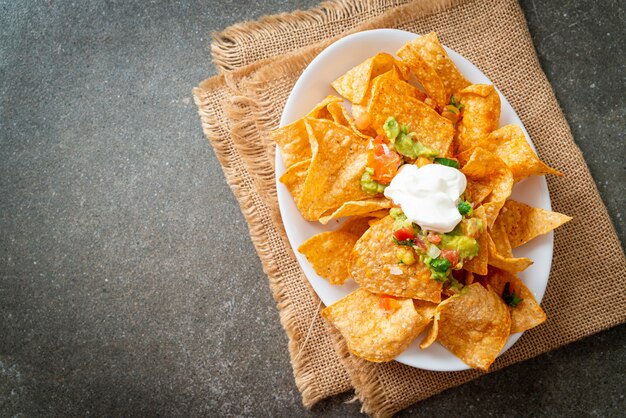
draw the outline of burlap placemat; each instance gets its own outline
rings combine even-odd
[[[574,220],[556,231],[553,263],[548,288],[542,304],[549,318],[545,324],[528,332],[491,367],[495,370],[553,349],[626,320],[626,299],[622,281],[626,274],[626,260],[616,234],[580,151],[576,146],[549,84],[539,65],[522,11],[515,0],[435,1],[381,1],[329,2],[314,10],[265,18],[258,22],[236,25],[215,36],[212,48],[215,64],[223,74],[203,82],[194,92],[205,133],[210,140],[249,225],[250,234],[269,280],[287,334],[295,379],[307,407],[321,399],[354,388],[365,412],[374,416],[388,416],[413,403],[479,376],[477,371],[445,373],[423,371],[397,363],[373,364],[351,356],[341,338],[318,316],[321,305],[300,269],[287,241],[277,205],[274,171],[274,147],[266,133],[276,127],[289,92],[300,74],[313,57],[334,39],[352,31],[381,27],[398,28],[418,33],[437,31],[443,42],[476,64],[501,90],[518,113],[534,142],[540,157],[550,165],[567,173],[565,178],[547,178],[554,210],[573,215]],[[587,239],[590,235],[603,237],[599,240]]]

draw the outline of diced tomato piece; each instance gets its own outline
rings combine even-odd
[[[433,232],[429,232],[428,237],[427,236],[428,241],[434,244],[438,244],[440,243],[442,239],[441,236]]]
[[[414,244],[423,251],[427,251],[428,250],[428,246],[418,237],[417,236],[414,240]]]
[[[387,145],[382,141],[382,136],[378,135],[373,142],[374,146],[370,151],[368,155],[368,166],[374,170],[372,177],[374,180],[382,184],[389,184],[395,175],[402,161],[400,156],[395,152],[389,149]]]
[[[402,228],[394,232],[394,236],[398,241],[402,241],[414,239],[415,237],[414,231],[410,228]]]
[[[379,134],[381,135],[377,135],[373,140],[373,144],[376,145],[378,145],[389,142],[386,136],[387,135]]]
[[[388,311],[392,311],[397,310],[400,306],[399,302],[396,299],[396,297],[389,295],[381,295],[379,300],[379,304],[381,308]]]
[[[440,257],[448,259],[452,265],[453,269],[458,263],[459,259],[459,252],[456,250],[442,250],[440,256]]]

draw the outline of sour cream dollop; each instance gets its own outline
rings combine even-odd
[[[462,172],[454,168],[438,164],[429,164],[420,168],[411,164],[405,164],[400,168],[388,187],[384,190],[384,195],[400,207],[409,220],[417,224],[424,230],[446,233],[453,230],[462,218],[457,207],[460,197],[465,190],[467,183],[466,178]]]

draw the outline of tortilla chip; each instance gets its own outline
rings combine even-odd
[[[440,314],[437,310],[449,303],[450,297],[442,302],[438,305],[433,316],[433,320],[427,336],[421,341],[419,345],[421,349],[425,349],[429,347],[436,341],[439,331],[439,324]]]
[[[496,221],[506,232],[512,248],[518,247],[538,236],[547,233],[571,220],[572,218],[563,214],[532,207],[520,202],[512,200],[508,200]]]
[[[391,70],[379,75],[372,80],[361,104],[352,103],[352,117],[356,120],[364,114],[368,113],[368,109],[371,99],[373,86],[381,83],[380,79],[385,79],[389,80],[395,93],[399,95],[409,95],[423,101],[426,97],[425,93],[410,84],[406,81],[407,77],[395,66]],[[370,128],[365,130],[368,134],[375,135],[375,131]]]
[[[365,134],[372,136],[376,136],[377,132],[382,130],[382,126],[375,125],[377,122],[372,120],[370,113],[371,111],[372,93],[374,90],[379,91],[384,91],[390,98],[395,95],[397,100],[401,100],[401,97],[408,96],[418,100],[423,101],[426,97],[425,93],[415,87],[404,80],[401,76],[400,72],[394,68],[394,69],[378,76],[371,82],[371,86],[361,104],[352,104],[352,115],[355,120],[366,117],[370,125],[360,130]]]
[[[515,289],[516,294],[523,299],[515,308],[508,307],[511,315],[511,334],[524,331],[532,328],[546,321],[547,316],[543,310],[539,305],[530,291],[522,281],[512,274],[494,267],[490,267],[488,275],[484,280],[485,284],[491,287],[498,295],[502,295],[506,283],[510,282],[510,289]]]
[[[416,263],[409,265],[399,264],[397,253],[399,246],[393,242],[393,218],[388,216],[373,224],[367,231],[356,243],[350,255],[350,269],[351,277],[361,286],[372,293],[385,294],[401,297],[406,297],[438,303],[441,299],[442,284],[432,279],[430,269],[420,261],[416,254]]]
[[[496,220],[493,227],[490,230],[490,236],[495,246],[497,252],[501,255],[505,257],[513,257],[512,248],[505,229],[504,228],[502,223]]]
[[[454,94],[460,104],[463,105],[462,112],[462,117],[457,125],[456,144],[456,152],[460,153],[472,147],[480,140],[498,128],[501,108],[500,97],[493,85],[471,85]]]
[[[413,72],[428,94],[436,103],[438,108],[442,109],[449,103],[450,97],[453,93],[469,85],[470,84],[462,75],[456,67],[441,44],[435,32],[432,32],[407,43],[396,53],[409,67]]]
[[[383,91],[392,98],[399,99],[404,96],[408,96],[416,99],[422,101],[425,99],[426,95],[420,90],[402,79],[398,78],[397,73],[390,71],[375,78],[372,83],[372,87],[367,97],[368,105],[375,90]]]
[[[287,169],[279,179],[279,181],[285,185],[296,202],[298,202],[302,192],[302,188],[308,172],[311,161],[311,158],[294,164]]]
[[[503,255],[498,253],[496,246],[490,235],[487,233],[489,253],[489,259],[488,264],[511,273],[518,273],[524,270],[534,263],[528,258],[516,258]]]
[[[346,340],[348,348],[354,355],[373,362],[384,362],[391,361],[405,350],[415,338],[429,324],[436,305],[415,305],[411,299],[394,299],[392,309],[385,309],[381,303],[381,296],[370,293],[363,289],[358,289],[339,301],[321,311],[323,317],[339,330]]]
[[[400,125],[405,124],[409,127],[409,132],[416,132],[416,140],[439,151],[439,156],[444,157],[449,155],[454,134],[454,128],[451,121],[443,117],[430,107],[418,99],[414,97],[404,95],[398,98],[397,94],[398,82],[381,77],[373,84],[371,100],[368,107],[368,111],[371,121],[371,125],[379,134],[383,132],[382,128],[388,117],[394,116]]]
[[[282,158],[287,168],[297,163],[311,158],[312,154],[308,131],[305,124],[304,119],[300,119],[290,124],[269,132],[270,138],[280,147]],[[312,109],[306,117],[331,119],[332,115],[327,111],[327,106],[332,103],[337,103],[343,100],[336,96],[329,95]]]
[[[404,79],[408,78],[408,68],[389,54],[385,53],[379,53],[353,68],[330,84],[339,94],[355,104],[359,104],[363,102],[368,91],[371,80],[379,75],[391,70],[395,67],[399,69]]]
[[[514,177],[514,181],[517,182],[531,175],[535,175],[554,174],[560,176],[564,174],[548,166],[541,161],[533,151],[525,137],[524,133],[520,127],[516,125],[507,125],[492,132],[487,136],[481,139],[475,145],[483,148],[502,159],[512,171]]]
[[[349,219],[341,225],[338,231],[347,232],[360,237],[365,233],[370,226],[369,221],[375,219],[373,220],[377,220],[378,218],[366,216],[362,217],[355,216]]]
[[[309,141],[308,133],[303,119],[300,119],[295,122],[270,132],[269,134],[271,138],[280,148],[283,161],[286,167],[289,168],[293,165],[306,160],[310,160],[311,156],[311,147]]]
[[[379,220],[386,217],[389,213],[389,210],[387,209],[382,209],[377,211],[366,214],[367,216],[375,218]]]
[[[360,179],[366,167],[367,161],[367,141],[354,133],[351,129],[327,120],[305,118],[309,133],[313,154],[307,177],[303,185],[298,205],[303,217],[308,220],[317,220],[327,211],[336,209],[347,202],[367,199],[371,197],[361,189]]]
[[[349,126],[349,123],[347,115],[345,112],[345,108],[339,103],[331,103],[327,106],[327,110],[328,110],[334,122],[340,125]]]
[[[493,190],[493,184],[490,182],[485,182],[482,178],[476,181],[467,178],[467,183],[465,191],[465,196],[467,200],[471,202],[476,206],[480,204]]]
[[[364,200],[346,202],[340,207],[338,209],[326,212],[319,220],[321,224],[327,224],[330,220],[348,216],[364,215],[383,209],[391,208],[391,201],[383,197],[379,197],[377,198],[372,198]]]
[[[492,227],[495,220],[506,199],[511,193],[513,185],[513,176],[510,170],[502,160],[482,148],[475,148],[472,153],[467,163],[460,169],[473,184],[479,184],[483,187],[491,188],[493,190],[481,204],[484,208],[488,227]]]
[[[479,246],[479,251],[477,255],[470,260],[463,263],[463,270],[481,275],[487,274],[488,266],[488,259],[489,255],[487,222],[484,207],[479,207],[474,210],[474,217],[480,218],[483,224],[483,232],[476,239]]]
[[[328,95],[309,112],[305,117],[311,118],[332,120],[332,114],[328,110],[328,106],[334,103],[340,103],[343,101],[340,97],[332,95]]]
[[[363,138],[368,140],[372,137],[363,133],[357,129],[354,119],[350,116],[346,108],[340,103],[328,103],[327,109],[331,115],[333,120],[338,124],[344,126],[351,128],[354,133]]]
[[[479,283],[474,283],[465,288],[463,292],[446,300],[438,306],[435,314],[433,328],[437,327],[436,339],[445,347],[464,362],[473,368],[487,370],[497,357],[507,340],[511,326],[511,318],[507,306],[499,295],[490,290],[486,289]]]
[[[297,250],[308,258],[307,259],[317,274],[326,279],[332,284],[342,285],[349,276],[348,267],[348,255],[356,243],[358,236],[348,232],[338,231],[330,231],[321,233],[313,236],[303,243]]]

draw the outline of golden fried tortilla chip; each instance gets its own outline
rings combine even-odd
[[[378,79],[383,78],[391,78],[397,80],[402,80],[399,70],[394,69],[380,75],[376,77],[372,80],[364,97],[361,104],[352,103],[351,108],[352,117],[356,120],[360,119],[363,115],[367,115],[367,119],[369,122],[368,106],[371,99],[371,94],[373,86],[376,84]],[[372,129],[368,126],[362,129],[369,131]]]
[[[345,112],[345,108],[339,103],[336,102],[328,104],[327,108],[334,122],[340,125],[349,126],[349,122],[347,114]]]
[[[369,103],[375,90],[382,91],[391,96],[395,96],[396,100],[398,100],[404,96],[408,96],[423,102],[426,96],[422,91],[400,78],[398,78],[397,72],[390,71],[375,78],[372,83],[372,87],[367,97],[367,102],[363,103]]]
[[[366,214],[366,216],[372,217],[377,219],[378,220],[379,220],[386,217],[389,213],[389,210],[385,209],[382,209],[377,211]]]
[[[476,238],[476,240],[479,246],[479,251],[477,255],[470,260],[463,263],[463,270],[481,275],[487,275],[489,250],[488,243],[488,236],[487,223],[484,207],[479,207],[474,210],[474,217],[478,218],[482,221],[483,227],[482,233]]]
[[[348,348],[354,355],[373,362],[383,362],[390,361],[403,352],[415,338],[430,322],[436,305],[424,303],[417,305],[411,299],[395,298],[386,298],[371,293],[363,289],[358,289],[322,311],[321,315],[337,328],[346,340]]]
[[[399,264],[397,253],[400,247],[393,242],[393,218],[388,216],[372,225],[356,243],[350,255],[350,275],[362,287],[373,293],[413,298],[438,303],[441,299],[442,284],[432,279],[430,269],[420,261],[416,254],[416,262],[411,265]],[[409,247],[402,247],[412,251]]]
[[[338,124],[344,126],[351,128],[354,133],[363,138],[368,140],[372,137],[363,133],[356,127],[355,122],[349,114],[346,108],[340,103],[333,102],[328,104],[327,109],[331,115],[333,120]]]
[[[534,263],[528,258],[517,258],[500,254],[497,250],[494,242],[489,234],[487,234],[489,251],[489,259],[488,264],[511,273],[517,273],[524,270]]]
[[[465,191],[465,196],[467,200],[471,202],[476,206],[480,204],[493,190],[493,182],[483,181],[486,179],[482,178],[478,179],[475,181],[471,179],[467,178],[467,183]]]
[[[326,212],[319,220],[321,224],[327,224],[330,220],[348,216],[362,216],[372,212],[376,212],[382,209],[387,209],[391,207],[391,201],[382,196],[377,198],[370,198],[365,200],[345,202],[342,206],[337,209]]]
[[[467,163],[460,169],[473,184],[479,184],[485,187],[492,189],[491,193],[483,200],[482,205],[485,209],[485,214],[487,221],[487,226],[492,227],[495,220],[506,199],[511,193],[513,185],[513,176],[510,170],[503,161],[496,156],[481,148],[475,148],[472,153]]]
[[[516,125],[507,125],[492,132],[475,143],[476,146],[483,148],[502,159],[512,171],[515,183],[531,175],[554,174],[560,176],[564,174],[552,168],[542,162],[533,151],[526,139],[525,135],[520,127]]]
[[[496,220],[493,227],[490,230],[490,236],[495,246],[497,252],[501,255],[505,257],[513,257],[512,248],[505,229],[504,228],[502,223]]]
[[[360,117],[360,123],[357,125],[362,132],[373,137],[377,134],[376,130],[382,131],[382,127],[375,125],[376,121],[373,121],[370,115],[372,98],[372,92],[375,90],[392,96],[395,95],[397,100],[401,100],[402,97],[408,96],[423,102],[426,97],[425,93],[410,84],[403,79],[399,70],[394,69],[378,76],[370,83],[370,87],[362,103],[363,104],[352,104],[352,114],[356,122]]]
[[[296,202],[298,202],[301,195],[303,185],[306,178],[311,161],[311,158],[292,165],[287,169],[279,179],[279,181],[285,185]]]
[[[312,154],[308,131],[303,118],[288,125],[279,128],[269,133],[270,137],[279,147],[281,151],[282,158],[287,168],[297,163],[311,158]],[[327,108],[328,104],[341,102],[343,100],[336,96],[329,95],[321,102],[314,107],[307,115],[307,117],[326,119],[333,119]]]
[[[404,63],[406,63],[413,72],[428,94],[436,102],[438,109],[443,109],[449,102],[450,96],[455,92],[469,85],[470,84],[462,75],[456,67],[441,44],[435,32],[432,32],[407,43],[396,53]]]
[[[338,231],[347,232],[360,237],[369,229],[370,225],[370,220],[376,220],[379,218],[367,216],[362,217],[356,216],[349,219],[341,225]]]
[[[415,140],[437,150],[441,157],[449,156],[454,135],[454,128],[451,121],[443,117],[430,107],[415,97],[405,95],[398,97],[396,91],[398,87],[398,81],[382,78],[374,83],[372,90],[372,96],[368,108],[368,113],[371,121],[371,125],[379,134],[383,132],[382,128],[385,122],[390,116],[394,116],[399,124],[405,124],[409,127],[409,131],[416,133]]]
[[[518,298],[523,299],[514,307],[508,307],[511,315],[511,334],[524,331],[532,328],[546,321],[547,317],[545,313],[539,305],[530,291],[522,281],[513,274],[490,266],[488,275],[484,280],[485,285],[491,287],[498,295],[502,296],[506,283],[509,283],[509,294],[514,291]]]
[[[348,256],[357,240],[358,236],[348,232],[338,231],[330,231],[321,233],[313,236],[303,243],[297,250],[308,258],[307,259],[317,274],[326,279],[332,284],[342,285],[349,276],[348,269]]]
[[[571,220],[572,218],[563,214],[532,207],[520,202],[512,200],[508,200],[496,221],[506,232],[512,248],[518,247],[538,236],[547,233]]]
[[[340,103],[343,101],[339,96],[329,95],[324,98],[324,100],[316,105],[305,117],[320,119],[326,119],[331,120],[333,119],[332,115],[328,110],[328,106],[334,103]]]
[[[351,129],[328,120],[306,118],[305,120],[309,133],[313,154],[307,177],[303,185],[298,205],[303,217],[308,220],[317,220],[327,211],[338,208],[347,202],[367,199],[371,197],[361,189],[360,179],[366,167],[367,161],[367,147],[368,141],[355,134]]]
[[[291,124],[282,127],[269,133],[272,140],[277,144],[281,151],[282,158],[285,165],[288,168],[295,164],[306,160],[310,160],[311,156],[311,148],[308,133],[303,119],[299,119]]]
[[[433,328],[437,327],[436,339],[445,347],[464,362],[473,368],[487,370],[496,358],[506,342],[511,329],[511,317],[508,309],[502,298],[491,290],[485,289],[479,282],[465,287],[464,291],[442,302],[438,307],[435,314]]]
[[[457,100],[462,106],[462,117],[457,125],[456,142],[456,152],[460,153],[470,148],[497,128],[499,124],[501,104],[499,95],[493,85],[471,85],[454,94]]]
[[[396,67],[404,79],[408,78],[408,68],[402,63],[394,59],[390,54],[384,53],[379,53],[353,68],[330,84],[339,94],[355,104],[362,104],[368,91],[371,80],[379,75],[391,70]]]

